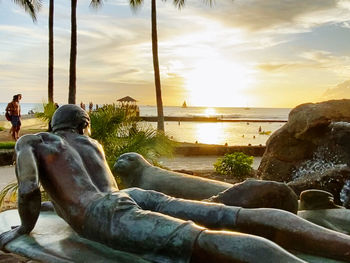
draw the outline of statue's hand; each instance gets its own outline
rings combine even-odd
[[[0,249],[3,249],[6,244],[20,236],[24,234],[25,234],[25,232],[21,226],[18,226],[13,229],[2,233],[0,236]]]

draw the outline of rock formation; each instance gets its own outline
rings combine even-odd
[[[314,103],[303,104],[293,109],[289,115],[288,122],[271,136],[267,142],[266,149],[260,165],[258,169],[258,175],[261,179],[285,182],[295,190],[297,194],[306,189],[315,188],[331,192],[335,197],[335,201],[339,204],[341,198],[340,193],[345,183],[349,179],[350,171],[346,168],[350,166],[350,100],[342,99],[344,100],[334,100],[312,104]],[[350,180],[349,182],[349,192],[350,190]],[[346,199],[343,193],[343,199]]]

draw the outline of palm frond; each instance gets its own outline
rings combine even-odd
[[[173,3],[174,4],[176,8],[181,9],[185,6],[185,0],[174,0]]]
[[[57,108],[56,108],[55,104],[50,102],[51,103],[43,103],[43,112],[37,112],[35,113],[35,117],[40,119],[48,123],[52,120],[53,115]]]
[[[7,197],[11,200],[16,198],[17,197],[18,185],[17,181],[10,183],[3,188],[0,192],[0,206],[1,208],[4,204],[5,198]]]
[[[215,0],[203,0],[203,2],[211,7],[215,5]]]
[[[142,5],[144,1],[142,0],[129,0],[129,2],[130,6],[133,11],[137,11]]]
[[[13,0],[14,3],[24,8],[25,12],[28,12],[30,15],[33,21],[36,22],[37,18],[36,15],[38,11],[39,13],[40,7],[41,9],[42,1],[40,0]]]
[[[104,3],[103,4],[103,0],[91,0],[90,5],[90,7],[94,9],[98,9],[102,7]]]

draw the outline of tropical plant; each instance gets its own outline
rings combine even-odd
[[[17,181],[7,184],[0,192],[0,208],[3,208],[4,206],[5,201],[9,201],[11,203],[16,203],[18,196],[18,183]],[[51,200],[50,199],[46,192],[44,191],[42,187],[40,187],[41,196],[41,200],[42,202],[47,201]]]
[[[102,144],[108,144],[111,140],[118,132],[123,123],[127,122],[127,117],[124,111],[119,108],[112,105],[104,105],[104,106],[90,113],[91,129],[91,137],[98,141]]]
[[[90,113],[91,124],[91,137],[99,141],[104,148],[107,161],[111,167],[120,155],[127,152],[136,152],[142,155],[151,162],[155,162],[158,157],[162,155],[171,155],[174,144],[164,133],[158,133],[155,129],[144,123],[139,121],[136,117],[125,114],[125,111],[113,105],[107,105],[97,110]]]
[[[7,184],[1,191],[0,194],[0,207],[3,207],[5,200],[6,199],[7,199],[12,202],[15,202],[17,199],[18,188],[18,184],[17,181]]]
[[[15,3],[23,8],[24,8],[25,12],[28,12],[30,15],[33,21],[36,22],[37,18],[36,15],[39,11],[41,7],[41,0],[11,0]]]
[[[215,164],[214,162],[214,167],[217,173],[223,175],[227,178],[231,178],[236,177],[241,178],[246,176],[250,174],[252,170],[253,159],[255,159],[251,156],[249,156],[241,152],[236,152],[229,154],[225,154],[223,158],[218,158],[216,162]]]
[[[35,112],[35,117],[40,119],[44,121],[48,124],[48,128],[50,131],[50,125],[53,115],[57,108],[57,107],[54,103],[48,102],[50,103],[43,103],[43,112]]]

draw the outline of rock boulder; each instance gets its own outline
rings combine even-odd
[[[309,103],[298,106],[291,111],[287,123],[273,134],[271,136],[267,142],[266,149],[257,173],[260,178],[266,180],[271,180],[283,182],[288,182],[291,187],[297,189],[297,194],[304,190],[314,187],[318,189],[329,191],[334,195],[336,200],[339,201],[339,189],[341,189],[345,181],[339,177],[345,178],[348,171],[342,169],[350,166],[350,100],[334,100],[318,103]],[[337,185],[327,182],[334,176],[338,181]]]

